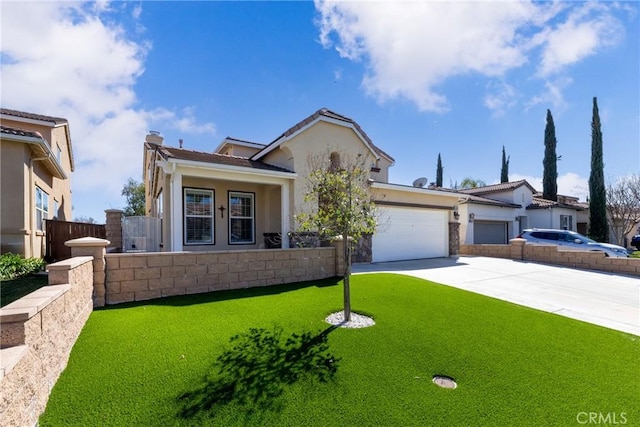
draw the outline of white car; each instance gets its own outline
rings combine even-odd
[[[597,250],[605,252],[606,256],[615,257],[629,257],[627,249],[617,245],[606,243],[599,243],[576,232],[564,230],[550,229],[534,229],[523,230],[518,237],[526,240],[531,243],[557,244],[556,245],[569,247],[573,249],[595,251]]]

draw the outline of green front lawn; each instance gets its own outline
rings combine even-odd
[[[4,280],[0,281],[0,307],[3,307],[11,303],[48,284],[48,275],[27,275],[9,280]]]
[[[41,426],[164,425],[379,426],[576,425],[579,413],[623,414],[629,425],[640,425],[639,341],[637,337],[406,276],[386,274],[352,276],[352,309],[373,316],[377,324],[367,329],[330,329],[323,318],[341,308],[342,285],[329,281],[170,298],[97,310],[92,314],[72,352],[69,363],[52,392]],[[442,389],[432,383],[433,374],[449,375],[459,383],[456,390]]]

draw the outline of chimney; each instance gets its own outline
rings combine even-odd
[[[183,139],[179,139],[179,148],[181,148],[182,150],[183,146]]]
[[[164,139],[161,135],[159,131],[155,131],[151,130],[148,134],[145,139],[145,142],[158,145],[162,145]]]

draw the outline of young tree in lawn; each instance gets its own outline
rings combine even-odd
[[[344,251],[342,255],[344,259],[344,320],[349,321],[351,317],[350,284],[352,244],[365,234],[373,234],[377,224],[377,211],[369,189],[369,168],[364,155],[353,157],[333,152],[329,155],[310,156],[308,163],[310,172],[307,178],[307,188],[305,194],[305,201],[308,211],[296,214],[295,218],[301,231],[316,232],[324,239],[342,238]]]
[[[501,178],[501,183],[505,183],[509,182],[508,173],[509,175],[509,165],[510,155],[508,158],[506,155],[505,148],[503,145],[502,153],[502,157]]]
[[[606,204],[606,190],[604,178],[603,149],[601,126],[596,96],[593,100],[592,132],[591,157],[591,171],[589,181],[590,205],[590,217],[589,236],[593,239],[599,242],[608,242],[608,230]]]
[[[550,110],[547,110],[545,133],[544,143],[545,149],[543,163],[543,198],[549,200],[557,201],[557,161],[556,148],[557,142],[555,134],[555,125]]]
[[[609,183],[606,187],[607,212],[611,223],[611,228],[617,243],[621,246],[625,246],[625,238],[634,228],[637,223],[640,222],[640,175],[633,174],[619,179],[614,183]]]
[[[144,183],[138,182],[134,178],[129,178],[122,190],[121,195],[126,197],[127,205],[123,210],[125,216],[145,216],[145,188]]]
[[[437,161],[436,180],[436,186],[441,188],[443,185],[443,168],[440,154],[439,152]]]

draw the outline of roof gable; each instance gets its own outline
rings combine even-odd
[[[377,147],[363,130],[354,120],[331,111],[325,108],[322,108],[288,129],[258,153],[251,157],[252,160],[258,160],[262,158],[267,154],[277,148],[283,143],[301,133],[319,121],[324,121],[346,127],[351,128],[373,154],[377,157],[384,157],[393,163],[395,160],[385,152]]]
[[[24,123],[44,126],[57,127],[64,126],[65,133],[67,141],[67,146],[70,164],[70,168],[72,172],[75,170],[75,165],[70,132],[68,120],[64,118],[38,114],[26,112],[4,108],[0,108],[0,116],[6,120],[11,120]]]
[[[55,125],[59,125],[68,123],[67,119],[56,117],[25,112],[3,108],[0,109],[0,114],[4,115],[11,116],[17,119],[24,119],[36,121],[47,122],[51,123]]]

